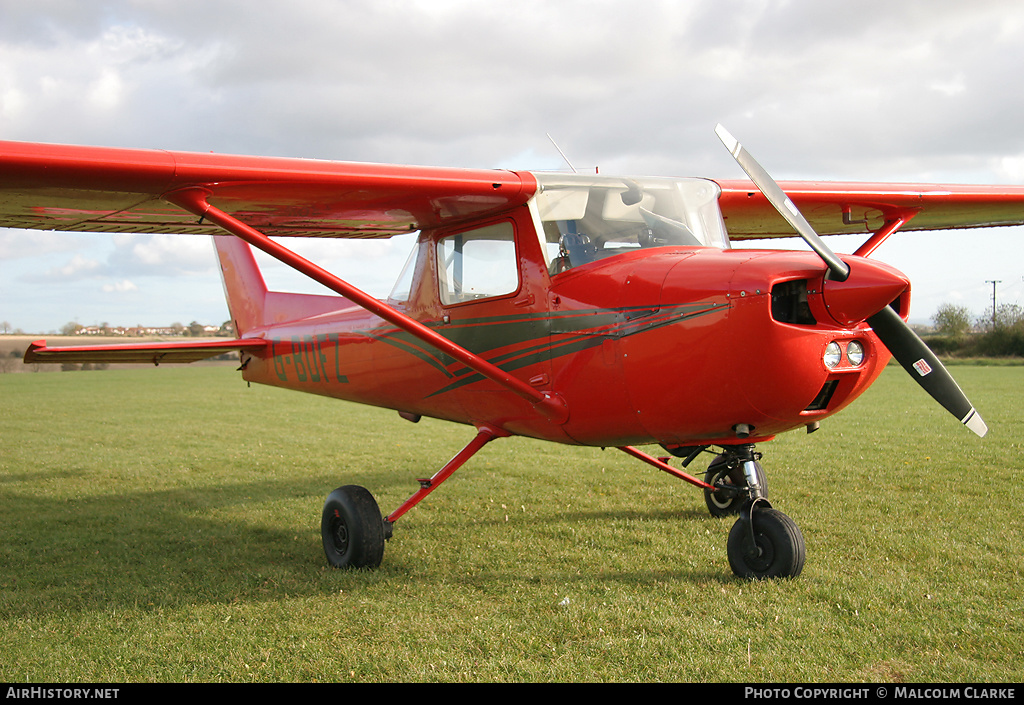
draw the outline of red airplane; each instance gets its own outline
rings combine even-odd
[[[794,577],[806,561],[802,533],[789,517],[772,508],[757,445],[793,428],[813,429],[864,393],[893,355],[924,389],[971,430],[984,436],[986,425],[944,367],[907,325],[911,285],[902,273],[868,256],[895,231],[1024,224],[1024,188],[799,182],[777,184],[721,126],[717,132],[751,180],[628,177],[415,167],[0,142],[0,227],[78,231],[213,235],[237,340],[59,348],[33,343],[25,362],[187,362],[239,350],[243,379],[397,410],[411,422],[427,416],[476,427],[474,438],[403,503],[383,518],[374,497],[363,487],[343,486],[329,494],[322,513],[323,545],[331,566],[375,567],[396,522],[494,438],[519,435],[574,445],[613,447],[703,489],[712,515],[739,514],[726,544],[732,571],[746,578]],[[377,300],[272,239],[276,236],[381,238],[418,231],[418,242],[390,298]],[[249,246],[258,248],[332,290],[337,296],[269,292]],[[731,250],[730,240],[789,236],[802,236],[814,251]],[[852,255],[837,256],[818,234],[864,233],[867,241]],[[705,451],[714,456],[701,479],[669,464],[673,455],[686,467]],[[634,446],[657,443],[669,456],[656,457]]]

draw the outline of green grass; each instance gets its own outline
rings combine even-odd
[[[612,450],[564,447],[518,438],[495,441],[398,523],[378,571],[328,570],[320,544],[318,519],[325,494],[340,484],[364,484],[387,513],[472,438],[473,429],[427,420],[413,426],[390,412],[270,388],[248,387],[228,368],[168,368],[1,376],[0,457],[0,681],[342,681],[1020,681],[1024,642],[1021,590],[1024,535],[1014,490],[1022,481],[1024,367],[963,367],[954,372],[991,427],[988,438],[978,440],[927,398],[900,369],[891,367],[863,398],[812,435],[793,433],[761,446],[775,506],[796,519],[807,541],[808,563],[797,580],[751,583],[732,577],[724,550],[731,521],[708,517],[700,491]]]

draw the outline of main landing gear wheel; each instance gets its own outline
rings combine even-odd
[[[335,489],[327,498],[323,509],[321,526],[323,545],[328,562],[335,568],[375,568],[381,563],[384,550],[385,536],[383,520],[378,505],[369,491],[362,487],[350,485]]]
[[[786,515],[774,509],[754,506],[749,513],[745,511],[731,529],[726,547],[730,566],[738,577],[751,579],[796,578],[802,570],[806,556],[804,540],[801,532],[793,520]]]
[[[705,501],[711,516],[722,517],[737,514],[750,497],[742,466],[734,462],[730,463],[725,454],[720,454],[711,462],[705,475],[705,483],[722,488],[716,491],[704,490]],[[768,486],[766,474],[760,464],[755,461],[756,471],[762,498],[768,498]]]

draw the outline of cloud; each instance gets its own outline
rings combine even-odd
[[[1016,154],[1007,155],[997,159],[997,163],[993,168],[994,172],[1002,177],[1000,180],[1004,180],[1010,183],[1024,183],[1024,152]]]
[[[138,287],[132,282],[128,280],[124,280],[109,284],[104,284],[101,288],[102,291],[106,293],[122,293],[138,291]]]
[[[114,250],[107,263],[107,270],[118,276],[138,276],[142,275],[170,277],[184,275],[215,273],[215,258],[213,249],[208,237],[199,236],[118,234],[113,237]]]
[[[36,257],[50,253],[73,251],[81,247],[85,238],[81,234],[71,233],[30,231],[14,229],[0,229],[0,260],[11,260],[29,257]],[[96,235],[89,235],[88,238],[95,239]]]
[[[69,262],[62,266],[53,268],[37,279],[44,281],[73,281],[97,276],[103,268],[100,262],[85,257],[80,254],[75,254]]]
[[[182,276],[211,274],[216,277],[215,257],[208,237],[198,236],[148,235],[119,234],[107,240],[98,235],[90,235],[91,242],[84,247],[81,239],[65,245],[59,240],[50,248],[50,252],[59,252],[73,247],[79,249],[65,262],[49,267],[43,274],[23,273],[22,278],[26,281],[76,281],[85,279],[141,277],[159,277],[171,279]],[[0,238],[0,251],[9,250],[11,258],[31,256],[38,259],[47,248],[31,252],[24,246],[3,248],[4,241]],[[105,245],[113,244],[112,250]]]
[[[574,164],[608,173],[741,176],[712,131],[722,121],[779,178],[890,181],[1024,182],[1024,134],[1017,123],[1024,101],[1005,67],[1024,66],[1024,7],[993,0],[882,1],[797,3],[766,0],[647,1],[633,4],[597,0],[427,1],[244,3],[36,0],[0,0],[0,133],[5,139],[403,163],[510,168],[561,168],[561,159],[545,137],[550,132]],[[66,256],[43,273],[146,283],[173,276],[216,279],[213,257],[202,238],[108,237],[100,246],[48,233],[10,235],[0,230],[0,262],[31,257],[27,244]]]

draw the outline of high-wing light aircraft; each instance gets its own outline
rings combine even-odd
[[[322,536],[327,559],[333,566],[377,567],[396,522],[492,440],[517,434],[567,444],[615,448],[703,489],[712,515],[739,514],[727,542],[729,562],[736,575],[749,578],[796,577],[805,563],[805,544],[796,523],[772,507],[757,445],[793,428],[813,429],[864,393],[893,355],[924,389],[972,431],[984,436],[985,423],[939,361],[907,326],[911,285],[902,273],[868,256],[899,229],[939,229],[1024,224],[1024,188],[799,182],[776,183],[721,126],[716,132],[751,180],[628,177],[415,167],[0,142],[0,227],[82,231],[213,235],[237,340],[52,348],[40,340],[27,350],[25,362],[186,362],[238,350],[243,379],[393,409],[412,422],[425,415],[475,427],[474,438],[404,502],[383,518],[374,497],[363,487],[343,486],[329,494],[322,512]],[[274,240],[277,236],[384,238],[418,232],[417,245],[390,298],[377,300]],[[250,246],[258,248],[333,291],[335,296],[268,291]],[[798,235],[813,251],[731,250],[730,240]],[[852,255],[835,255],[818,235],[863,232],[866,242]],[[701,478],[683,471],[705,451],[714,456]],[[668,454],[658,458],[634,446],[657,444]]]

